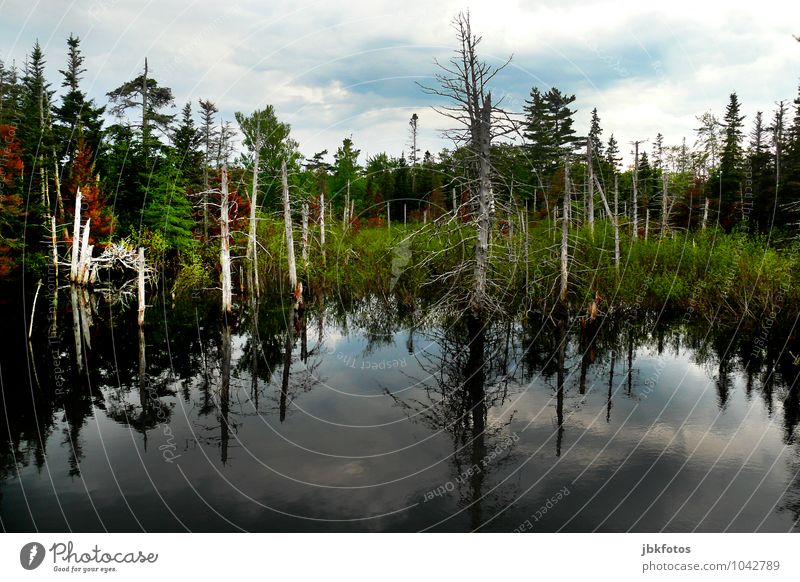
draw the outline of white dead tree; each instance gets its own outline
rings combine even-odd
[[[307,203],[303,203],[302,208],[302,255],[304,266],[304,268],[308,269],[309,263],[309,210]]]
[[[482,38],[472,33],[469,13],[460,13],[452,20],[459,45],[447,64],[435,61],[440,70],[435,76],[439,87],[422,87],[426,92],[447,98],[452,104],[433,109],[459,123],[460,128],[444,132],[459,147],[463,147],[469,152],[471,173],[468,180],[475,185],[470,190],[477,193],[475,222],[476,233],[475,256],[470,304],[473,313],[480,314],[486,309],[488,301],[489,267],[489,244],[492,222],[491,210],[494,206],[490,162],[490,151],[492,139],[497,136],[511,133],[515,128],[508,115],[498,107],[499,103],[493,105],[491,92],[488,88],[489,83],[509,62],[495,69],[479,58],[476,50]]]
[[[642,141],[638,140],[633,142],[635,150],[633,170],[633,186],[632,209],[632,239],[637,241],[638,237],[638,167],[639,161],[638,150],[640,142]]]
[[[76,194],[73,226],[72,249],[72,256],[70,273],[70,277],[73,282],[77,282],[78,270],[78,266],[80,255],[80,241],[81,219],[81,210],[82,194],[79,187]]]
[[[668,173],[666,169],[664,169],[662,175],[662,199],[661,210],[662,214],[661,219],[661,232],[662,236],[667,232],[669,211],[668,186]]]
[[[298,294],[302,297],[302,287],[299,285],[297,275],[293,241],[293,233],[289,191],[287,170],[285,160],[283,160],[281,167],[284,218],[287,250],[288,271],[291,293],[295,296],[295,300],[298,301]]]
[[[614,231],[614,257],[617,273],[619,273],[620,263],[620,244],[619,227],[618,204],[618,177],[616,173],[614,175],[614,209],[612,213],[603,188],[596,176],[594,176],[595,184],[599,193],[607,216],[611,218]]]
[[[591,148],[592,144],[591,137],[587,137],[587,152],[586,156],[588,181],[587,206],[588,223],[590,228],[590,233],[593,238],[594,235],[594,224],[595,220],[594,199],[593,153]]]
[[[145,309],[146,305],[145,296],[145,280],[147,267],[145,261],[145,249],[141,246],[138,250],[138,326],[144,327]]]
[[[325,222],[325,201],[324,192],[320,192],[319,199],[319,215],[320,237],[320,243],[322,258],[322,264],[324,265],[326,261],[326,255],[325,251],[326,247]]]
[[[253,148],[254,152],[252,188],[250,199],[250,207],[249,242],[246,256],[250,264],[252,275],[253,292],[254,290],[256,297],[260,296],[260,290],[258,278],[257,235],[257,217],[258,183],[261,143],[261,133],[260,128],[261,116],[256,114],[256,129]]]
[[[221,239],[220,254],[222,299],[222,306],[223,312],[228,313],[232,312],[232,295],[231,272],[230,245],[229,195],[228,188],[227,162],[222,166],[221,175],[221,195],[220,218],[220,235]]]
[[[560,289],[559,298],[562,303],[566,303],[568,295],[569,259],[569,230],[570,214],[569,210],[571,202],[570,197],[569,166],[569,159],[567,155],[565,162],[565,168],[564,172],[565,180],[565,185],[563,205],[562,228],[562,233],[560,249]]]

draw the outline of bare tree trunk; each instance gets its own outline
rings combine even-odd
[[[529,227],[528,204],[527,199],[525,202],[525,211],[523,223],[522,225],[524,230],[524,249],[525,271],[526,291],[529,287]]]
[[[91,259],[93,246],[89,246],[90,224],[91,219],[87,219],[86,225],[81,232],[82,240],[81,244],[79,265],[78,272],[78,283],[82,285],[87,284],[89,277],[89,273],[91,266]]]
[[[560,257],[561,268],[560,297],[561,302],[565,303],[567,299],[568,289],[568,246],[569,224],[568,213],[565,209],[569,203],[569,192],[566,191],[564,201],[565,211],[563,212],[562,223],[562,231]]]
[[[709,198],[705,198],[704,211],[703,210],[702,225],[702,230],[706,230],[707,223],[708,219],[709,208],[710,202]]]
[[[633,171],[633,194],[632,205],[633,231],[632,236],[633,240],[638,239],[638,211],[637,207],[638,189],[638,150],[639,142],[635,141],[635,157]]]
[[[619,196],[618,183],[618,177],[615,171],[614,180],[614,219],[615,253],[615,265],[617,273],[619,275],[620,267],[620,237],[619,224],[618,201]]]
[[[343,214],[343,229],[347,229],[349,223],[349,219],[348,214],[349,216],[350,202],[350,182],[348,179],[347,184],[346,195]]]
[[[228,313],[232,312],[232,288],[231,277],[230,244],[229,201],[227,167],[227,162],[222,165],[221,188],[221,205],[220,224],[221,246],[220,262],[221,264],[222,306],[223,312]]]
[[[391,221],[390,208],[390,204],[391,203],[387,202],[387,229],[390,229],[391,227]]]
[[[257,237],[257,221],[258,181],[260,158],[261,141],[260,126],[260,115],[257,115],[256,133],[254,147],[254,158],[252,187],[250,201],[250,229],[249,242],[247,252],[247,258],[250,263],[250,267],[252,274],[252,283],[254,288],[250,292],[254,291],[256,296],[260,297],[260,290],[258,276]]]
[[[292,223],[287,172],[285,159],[281,167],[283,198],[283,203],[285,230],[287,249],[288,270],[291,293],[295,293],[297,288],[298,283],[295,258],[294,252]]]
[[[82,194],[79,187],[76,194],[72,242],[72,255],[70,277],[73,282],[77,282],[78,272],[78,264],[80,256],[80,241],[81,219],[81,208]]]
[[[588,186],[587,203],[588,221],[592,238],[594,235],[594,224],[595,220],[594,201],[594,195],[593,162],[591,144],[591,138],[587,138],[587,160]]]
[[[615,182],[614,203],[614,209],[613,214],[610,208],[602,186],[596,176],[594,178],[596,185],[605,209],[606,213],[611,219],[614,230],[615,252],[615,265],[618,273],[619,271],[620,254],[619,249],[619,228],[618,205],[618,177],[615,173],[614,178]]]
[[[479,312],[483,310],[486,300],[486,293],[488,274],[488,255],[489,233],[491,226],[490,208],[491,198],[490,165],[489,161],[490,149],[491,114],[491,93],[486,96],[482,109],[479,112],[479,144],[479,210],[477,222],[475,281],[475,291],[473,299],[473,309]]]
[[[53,266],[55,273],[55,277],[57,281],[58,278],[58,254],[57,245],[56,222],[55,215],[51,213],[51,222],[50,226],[51,234],[52,256]]]
[[[646,207],[646,212],[645,233],[645,241],[647,241],[649,236],[649,227],[650,209]]]
[[[138,257],[138,326],[143,327],[144,323],[146,302],[145,299],[145,249],[140,246]]]
[[[308,203],[303,203],[302,208],[302,257],[304,264],[304,268],[308,270],[309,262],[309,248],[308,250],[309,236],[308,224],[309,216]]]
[[[662,174],[662,204],[661,231],[662,235],[667,232],[668,224],[669,209],[668,200],[668,175],[665,169]]]
[[[321,247],[322,261],[323,265],[325,265],[326,259],[325,249],[326,245],[325,230],[325,208],[324,193],[320,192],[320,208],[319,213],[320,235],[320,243]]]

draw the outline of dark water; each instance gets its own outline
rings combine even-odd
[[[1,307],[0,518],[6,531],[416,531],[515,531],[792,531],[800,515],[800,454],[796,430],[800,412],[792,321],[744,329],[710,326],[701,318],[611,317],[588,329],[535,317],[480,325],[442,312],[424,314],[378,298],[344,302],[340,296],[311,300],[300,318],[275,299],[243,305],[230,325],[223,325],[216,298],[153,305],[141,335],[133,311],[66,291],[59,293],[55,323],[47,318],[50,298],[43,291],[30,347],[22,305],[11,292]]]

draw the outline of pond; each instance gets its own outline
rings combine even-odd
[[[5,531],[574,531],[793,531],[800,515],[800,452],[796,435],[800,410],[792,322],[762,323],[746,331],[679,314],[668,317],[649,313],[608,316],[584,327],[580,321],[560,322],[535,314],[480,324],[443,308],[409,307],[384,297],[346,298],[336,294],[312,297],[301,314],[276,297],[241,302],[234,317],[224,324],[216,296],[174,302],[162,295],[148,311],[146,327],[139,331],[135,311],[68,288],[40,298],[31,341],[27,340],[32,292],[6,292],[1,306],[0,522]]]

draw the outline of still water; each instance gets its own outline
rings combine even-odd
[[[410,309],[385,298],[345,299],[339,296],[313,298],[301,315],[274,298],[244,304],[225,326],[214,297],[174,303],[159,300],[148,310],[145,330],[139,332],[134,311],[64,288],[57,296],[40,298],[32,341],[27,342],[29,305],[11,298],[1,305],[0,524],[5,531],[645,531],[797,531],[800,512],[800,449],[796,437],[800,408],[796,365],[789,333],[761,325],[747,331],[692,318],[639,315],[608,317],[585,329],[577,322],[562,324],[535,315],[481,325],[441,310]]]

